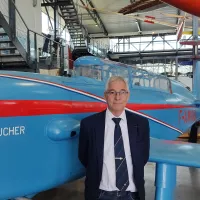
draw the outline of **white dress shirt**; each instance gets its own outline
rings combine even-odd
[[[106,113],[105,123],[104,142],[104,148],[103,165],[102,178],[101,180],[99,189],[107,191],[114,191],[119,190],[116,186],[116,174],[115,165],[114,144],[114,134],[115,124],[112,118],[115,117],[107,108]],[[126,116],[125,111],[125,109],[119,117],[121,118],[120,125],[122,133],[122,136],[124,144],[125,154],[127,163],[129,179],[129,185],[126,191],[136,192],[136,187],[134,183],[133,176],[133,167],[130,149],[129,139]]]

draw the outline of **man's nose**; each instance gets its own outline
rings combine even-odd
[[[120,99],[120,93],[116,93],[115,98],[115,99],[119,100],[117,99]]]

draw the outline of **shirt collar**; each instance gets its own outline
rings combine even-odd
[[[111,118],[120,118],[124,121],[126,121],[126,117],[125,110],[123,110],[123,111],[119,117],[114,116],[108,108],[107,108],[106,112],[106,116],[111,120],[113,119]]]

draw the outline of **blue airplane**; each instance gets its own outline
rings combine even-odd
[[[39,192],[52,188],[67,182],[83,177],[85,173],[84,169],[78,159],[78,143],[79,127],[81,119],[96,112],[99,112],[107,108],[104,98],[105,83],[110,76],[119,75],[124,77],[128,81],[130,92],[130,99],[126,109],[149,119],[151,133],[150,134],[152,138],[169,140],[173,140],[189,129],[200,117],[200,111],[198,102],[195,96],[178,81],[171,80],[166,77],[127,65],[98,58],[89,56],[79,58],[74,62],[75,70],[74,76],[70,77],[59,77],[30,73],[6,71],[0,71],[0,144],[2,151],[0,158],[1,159],[0,172],[0,200],[4,200],[24,196],[29,197],[33,196]]]

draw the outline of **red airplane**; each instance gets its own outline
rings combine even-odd
[[[195,15],[199,17],[200,17],[200,13],[199,11],[200,5],[200,1],[198,0],[162,0],[162,1],[171,5],[184,11],[193,15]]]
[[[199,11],[200,5],[200,1],[198,0],[162,0],[162,2],[166,3],[182,10],[193,15],[200,17],[200,13]],[[121,11],[118,12],[125,14],[127,14],[135,12],[139,10],[144,10],[150,7],[161,4],[162,3],[158,0],[150,1],[146,0],[142,0],[142,1],[135,2],[130,5],[127,6],[119,10]]]

